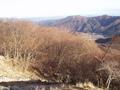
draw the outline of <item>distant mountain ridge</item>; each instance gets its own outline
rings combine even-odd
[[[89,33],[93,33],[106,36],[113,36],[117,34],[120,34],[120,16],[110,16],[106,15],[93,17],[87,17],[76,15],[78,16],[69,16],[65,18],[57,20],[50,20],[42,22],[39,23],[41,24],[51,26],[60,27],[67,28],[74,32],[82,32]]]

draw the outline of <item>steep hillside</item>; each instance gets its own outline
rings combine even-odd
[[[42,24],[50,26],[55,26],[59,27],[68,28],[72,31],[75,32],[75,31],[79,32],[92,33],[100,34],[106,36],[112,36],[118,34],[120,34],[120,17],[118,16],[110,16],[105,15],[101,16],[92,17],[76,16],[70,16],[63,19],[51,21],[47,21],[42,23],[43,22],[39,23]]]

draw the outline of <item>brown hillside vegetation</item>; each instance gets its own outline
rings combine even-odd
[[[9,21],[0,21],[0,54],[4,56],[8,60],[12,62],[9,62],[8,66],[15,68],[14,72],[17,71],[22,72],[26,74],[32,73],[32,79],[35,77],[40,78],[38,79],[43,78],[49,81],[60,82],[73,82],[71,83],[90,81],[96,84],[100,84],[103,85],[99,81],[99,79],[103,79],[103,84],[106,79],[102,78],[105,74],[100,75],[97,71],[99,67],[100,63],[98,61],[95,57],[101,57],[103,53],[103,52],[97,45],[93,40],[89,40],[87,36],[82,36],[79,34],[73,34],[70,32],[64,31],[57,28],[46,27],[40,26],[35,25],[30,22],[22,21],[17,21],[15,20],[11,21],[7,20]],[[10,74],[7,74],[7,77],[11,77]],[[29,72],[30,73],[25,73],[25,72]],[[23,76],[27,76],[28,75],[23,75]],[[31,78],[28,74],[29,77],[27,78]]]
[[[120,51],[120,35],[117,35],[113,37],[113,41],[112,48],[116,49]],[[119,53],[120,53],[120,52],[119,51]]]

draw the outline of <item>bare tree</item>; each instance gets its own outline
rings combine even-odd
[[[105,71],[107,73],[108,77],[106,82],[107,88],[107,90],[109,90],[110,85],[112,81],[112,80],[117,79],[119,79],[120,77],[120,70],[119,63],[116,61],[104,61],[106,62],[102,63],[99,70],[101,71]]]

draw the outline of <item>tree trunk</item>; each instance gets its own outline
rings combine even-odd
[[[107,90],[109,90],[112,79],[112,76],[110,74],[109,76],[106,83],[107,85]]]

